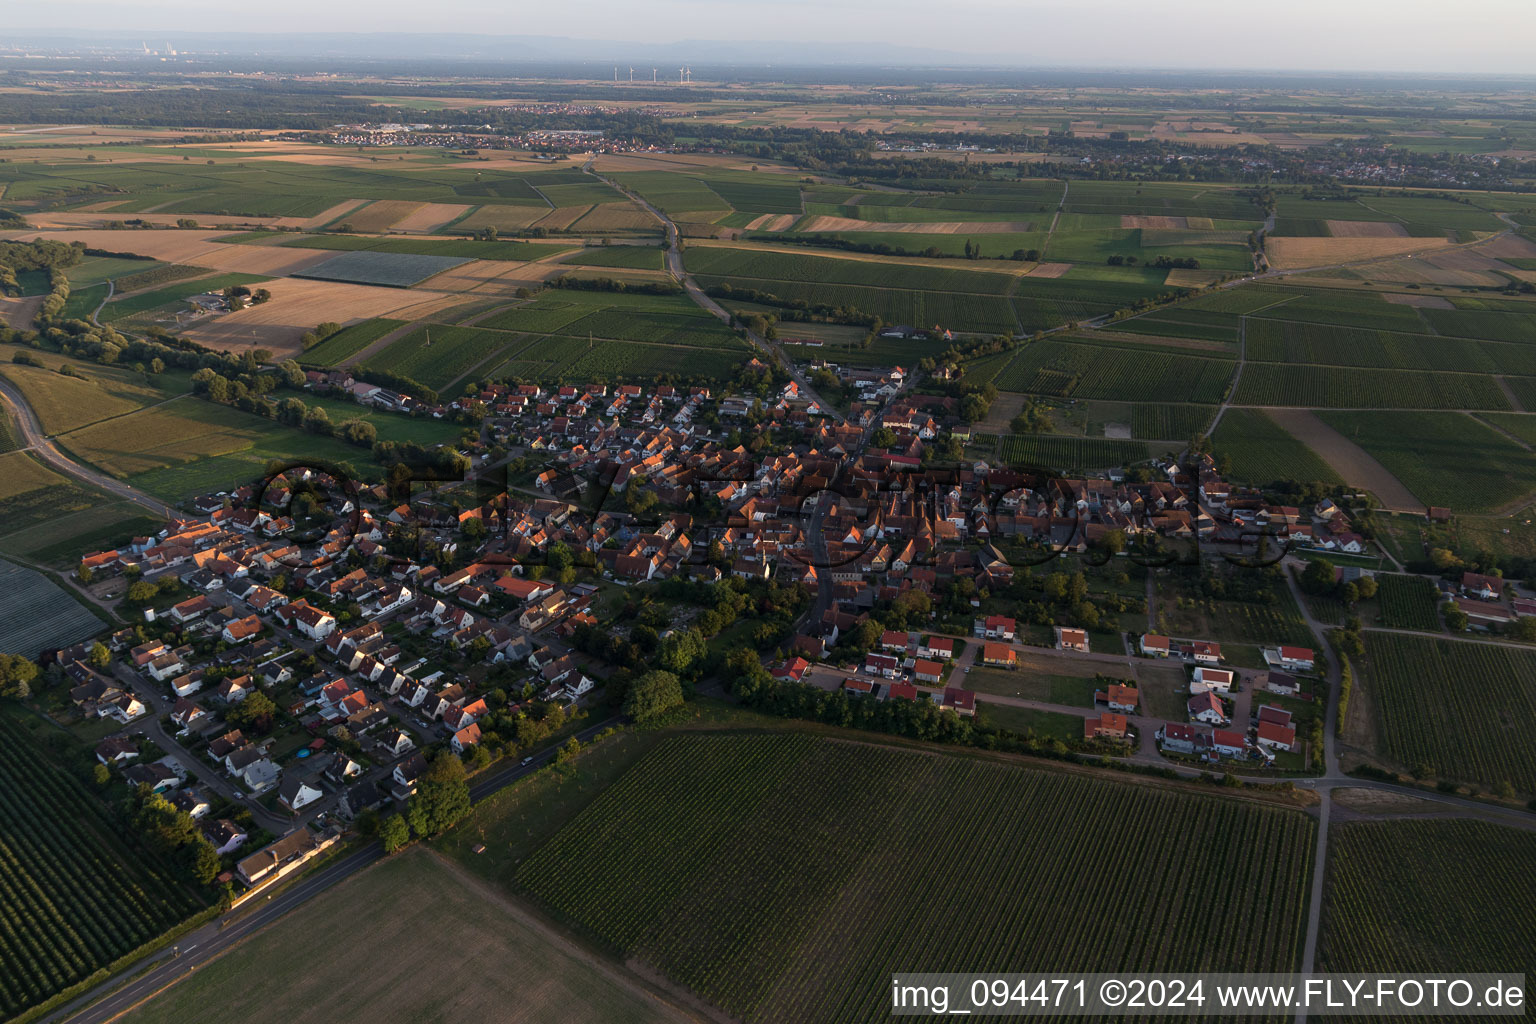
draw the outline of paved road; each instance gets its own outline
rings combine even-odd
[[[169,517],[174,514],[172,509],[157,499],[126,484],[76,461],[61,451],[44,432],[36,414],[19,389],[9,380],[0,377],[0,398],[9,409],[22,434],[22,449],[33,452],[52,467],[69,476],[142,507],[159,517]]]
[[[621,193],[651,214],[664,225],[667,243],[665,258],[668,271],[682,286],[695,304],[728,325],[736,319],[724,307],[707,295],[688,272],[683,262],[679,232],[675,223],[663,212],[623,185],[597,172],[589,159],[583,166],[583,170]],[[743,328],[747,339],[773,362],[786,370],[799,387],[801,398],[815,401],[827,415],[844,424],[847,419],[819,394],[792,360],[788,359],[776,343]]]

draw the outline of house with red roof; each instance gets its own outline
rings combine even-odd
[[[1279,725],[1272,722],[1261,721],[1258,726],[1257,736],[1260,747],[1271,750],[1283,750],[1289,752],[1296,750],[1296,730],[1292,727]]]
[[[1223,703],[1214,693],[1207,691],[1193,696],[1187,703],[1187,711],[1191,720],[1205,724],[1216,725],[1226,724],[1228,720]]]
[[[1125,715],[1112,712],[1106,712],[1094,717],[1089,717],[1084,720],[1084,740],[1107,739],[1124,740],[1127,734],[1128,723]]]
[[[1089,639],[1085,630],[1065,627],[1056,627],[1057,648],[1063,650],[1070,650],[1084,652],[1089,652]]]
[[[967,717],[974,716],[976,699],[973,691],[957,687],[946,687],[943,692],[942,709],[953,711],[962,716]]]

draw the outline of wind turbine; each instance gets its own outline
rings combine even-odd
[[[634,73],[635,69],[631,65],[629,68],[629,80],[630,84],[634,84]]]
[[[686,68],[679,68],[679,83],[682,85],[685,80]]]
[[[657,69],[653,67],[652,72],[652,79],[654,85],[657,80]]]

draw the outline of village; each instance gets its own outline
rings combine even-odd
[[[1224,560],[1298,574],[1301,551],[1360,552],[1366,542],[1334,502],[1287,508],[1224,482],[1208,456],[1079,478],[933,456],[944,438],[969,436],[953,397],[917,392],[903,369],[837,370],[858,397],[841,423],[790,381],[754,395],[685,387],[496,385],[430,410],[406,395],[337,374],[310,373],[308,386],[402,413],[483,415],[482,442],[463,451],[479,471],[470,482],[355,484],[318,467],[290,467],[259,485],[196,498],[158,534],[83,556],[81,580],[118,587],[143,621],[105,640],[56,652],[75,712],[108,728],[96,757],[131,784],[148,786],[196,819],[236,885],[254,890],[300,867],[360,816],[403,806],[436,751],[453,751],[473,770],[549,747],[613,710],[604,693],[624,669],[611,652],[696,632],[712,652],[754,645],[775,680],[874,701],[926,701],[970,721],[1021,709],[1080,721],[1064,745],[1152,764],[1222,765],[1293,775],[1315,770],[1319,668],[1313,648],[1273,641],[1236,656],[1214,641],[1156,633],[1153,575]],[[1039,668],[1092,677],[1091,698],[1065,703],[1011,696],[1003,683]],[[684,584],[776,609],[769,618],[742,632],[676,596]],[[1155,714],[1136,680],[1139,666],[1179,666],[1179,682],[1160,688]],[[1495,605],[1503,581],[1477,578],[1459,601]],[[1031,597],[1057,587],[1083,590],[1052,605]],[[519,460],[495,466],[486,452],[498,444]]]

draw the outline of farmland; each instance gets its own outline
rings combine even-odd
[[[1488,972],[1536,973],[1536,919],[1527,911],[1536,904],[1536,833],[1474,820],[1399,820],[1336,825],[1330,838],[1323,924],[1318,953],[1318,969],[1335,972],[1432,972],[1449,963],[1464,963]]]
[[[104,805],[47,752],[35,730],[49,728],[40,722],[23,723],[18,713],[0,708],[0,833],[5,836],[5,855],[0,864],[0,889],[7,895],[0,903],[0,1012],[10,1016],[93,974],[199,910],[203,903],[179,881],[165,860],[142,847]]]
[[[569,246],[542,244],[511,240],[481,241],[466,239],[437,239],[388,237],[380,238],[350,235],[320,235],[302,237],[281,243],[285,246],[344,251],[360,251],[507,261],[526,261],[538,259],[569,250]]]
[[[1379,573],[1375,577],[1379,588],[1377,597],[1380,624],[1384,627],[1438,632],[1441,627],[1437,609],[1438,595],[1434,584],[1423,577]]]
[[[1342,482],[1335,471],[1311,449],[1288,433],[1261,410],[1230,408],[1224,414],[1212,440],[1214,453],[1232,461],[1231,475],[1234,480],[1262,485],[1284,480],[1337,484]]]
[[[1041,467],[1065,472],[1116,467],[1144,461],[1150,457],[1149,447],[1144,442],[1043,434],[1007,435],[1001,441],[1000,456],[1009,465]]]
[[[1506,410],[1511,406],[1492,375],[1400,370],[1373,370],[1276,363],[1252,362],[1245,367],[1235,401],[1249,405],[1314,408],[1445,409]]]
[[[91,636],[101,630],[102,622],[58,585],[41,573],[0,560],[0,644],[0,651],[15,652],[31,657],[62,648]]]
[[[1109,970],[1156,964],[1160,969],[1291,969],[1298,952],[1313,825],[1300,813],[1239,801],[953,757],[782,734],[679,737],[665,740],[516,869],[515,882],[557,915],[624,958],[637,957],[731,1014],[746,1020],[871,1020],[888,1014],[884,993],[890,972],[917,955],[934,970],[993,970],[1020,963]],[[1142,881],[1137,898],[1173,915],[1155,935],[1122,904],[1122,895],[1082,869],[1083,852],[1122,842],[1131,835]],[[938,881],[959,857],[1002,880],[985,901]],[[1071,839],[1033,824],[1067,805],[1074,808]],[[890,878],[915,872],[933,882],[905,887],[903,900],[889,899]],[[1210,850],[1212,836],[1248,853],[1232,858]],[[1247,907],[1243,915],[1218,912],[1233,899]],[[1175,821],[1179,828],[1141,827],[1134,822]]]
[[[345,328],[303,353],[300,360],[303,364],[323,367],[341,364],[393,330],[405,326],[405,321],[377,318]]]
[[[1381,755],[1404,768],[1426,767],[1431,775],[1493,789],[1506,781],[1524,793],[1536,793],[1536,746],[1522,740],[1536,729],[1536,653],[1472,642],[1393,634],[1367,633],[1365,664],[1367,687],[1378,717]]]
[[[1527,450],[1505,436],[1461,413],[1336,412],[1319,414],[1331,426],[1375,457],[1426,505],[1439,505],[1466,512],[1488,512],[1536,491],[1536,464]]]
[[[296,275],[315,279],[402,288],[408,288],[445,271],[469,262],[468,257],[425,255],[364,249],[347,252],[309,267]]]
[[[623,1024],[656,1024],[677,1019],[675,1012],[627,972],[595,962],[591,955],[558,936],[526,912],[422,848],[380,864],[326,893],[124,1018],[132,1024],[171,1024],[197,1017],[214,1004],[245,1021],[317,1024],[342,1018],[397,1024],[434,1018],[449,1004],[456,1014],[523,1024],[546,1021],[602,1020]],[[410,951],[384,976],[371,976],[361,988],[356,959],[344,956],[314,957],[316,947],[347,947],[363,930],[384,948]],[[251,970],[285,980],[280,986],[250,986]]]
[[[211,292],[221,291],[225,288],[238,285],[252,286],[267,282],[268,278],[253,274],[229,273],[189,280],[118,297],[107,303],[100,316],[102,322],[113,322],[148,313],[170,305],[183,303],[191,296]]]
[[[1114,346],[1081,340],[1052,338],[1024,345],[993,380],[998,389],[1050,396],[1109,400],[1213,403],[1222,401],[1236,364],[1228,359],[1189,355],[1179,351],[1132,345]]]

